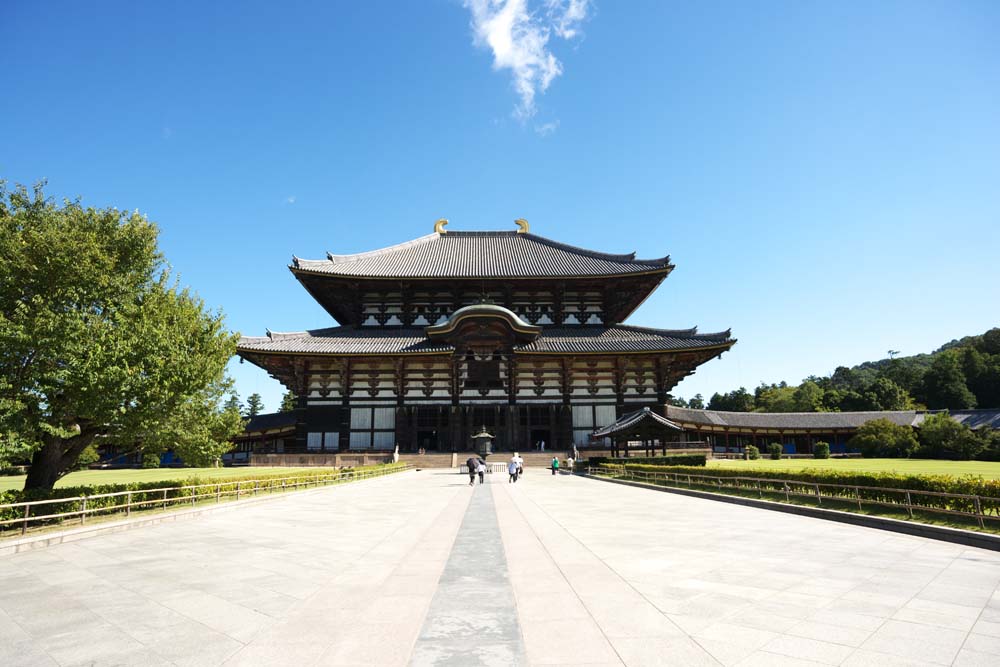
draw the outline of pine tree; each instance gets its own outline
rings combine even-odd
[[[296,409],[297,400],[295,394],[287,390],[283,396],[280,411],[283,412],[290,412]]]
[[[262,399],[259,393],[252,393],[247,400],[245,416],[251,418],[255,417],[263,411],[264,407]]]

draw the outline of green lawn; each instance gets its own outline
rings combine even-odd
[[[817,469],[826,469],[857,472],[894,472],[902,474],[946,474],[959,476],[966,474],[980,475],[985,478],[1000,479],[1000,462],[927,460],[919,459],[873,459],[852,458],[848,459],[786,459],[778,460],[762,459],[755,461],[731,460],[711,460],[707,463],[710,468],[714,467],[746,470],[747,472],[790,471]]]
[[[272,475],[276,473],[287,473],[291,474],[303,471],[303,468],[259,467],[238,467],[236,468],[180,468],[146,469],[86,470],[71,473],[57,482],[56,487],[107,484],[133,482],[181,481],[193,478],[251,478],[258,475]],[[23,488],[25,476],[0,476],[0,491]]]

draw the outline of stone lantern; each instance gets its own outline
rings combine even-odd
[[[494,437],[493,435],[488,433],[484,424],[479,433],[478,433],[472,437],[475,451],[485,460],[492,452],[492,444]]]

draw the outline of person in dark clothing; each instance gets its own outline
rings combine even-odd
[[[484,476],[487,469],[486,464],[484,460],[480,458],[477,462],[477,471],[479,478],[480,485],[484,483]]]
[[[474,485],[475,481],[478,464],[478,457],[470,457],[466,463],[468,469],[469,477],[469,484],[470,486]]]

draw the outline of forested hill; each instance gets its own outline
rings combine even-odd
[[[980,335],[970,336],[944,344],[937,351],[904,357],[891,350],[888,358],[863,363],[853,367],[838,367],[830,377],[810,376],[797,385],[763,383],[752,392],[742,388],[723,394],[715,393],[706,406],[700,394],[689,401],[673,399],[674,404],[689,407],[736,411],[787,412],[941,409],[1000,408],[1000,328],[993,328]]]

